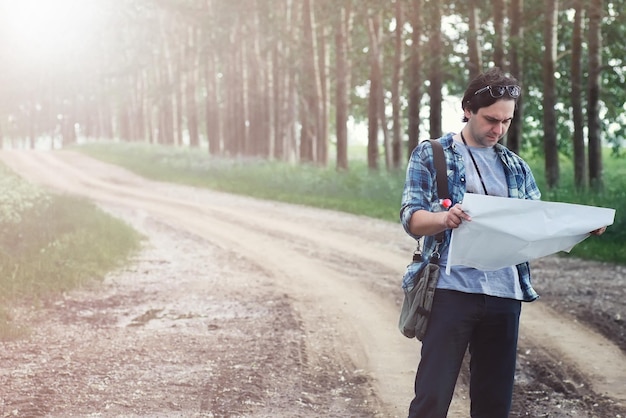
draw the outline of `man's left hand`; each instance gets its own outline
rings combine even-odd
[[[594,235],[598,236],[603,234],[606,230],[606,226],[605,226],[603,227],[602,227],[590,232],[593,236]]]

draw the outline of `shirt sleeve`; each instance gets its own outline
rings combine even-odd
[[[409,227],[411,216],[417,211],[421,209],[426,210],[430,210],[433,191],[434,177],[432,173],[434,169],[432,149],[430,146],[425,146],[426,141],[415,148],[411,155],[407,168],[406,177],[402,198],[402,202],[400,212],[400,219],[405,231],[411,236],[416,239],[420,239],[422,236],[415,235],[410,232]]]
[[[538,187],[532,172],[529,166],[524,162],[524,169],[526,170],[526,174],[525,178],[526,182],[525,186],[527,199],[534,200],[541,200],[541,193]]]

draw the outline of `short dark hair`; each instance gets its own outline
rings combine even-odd
[[[506,94],[499,98],[495,98],[488,94],[474,94],[479,90],[487,86],[494,85],[500,85],[504,86],[511,85],[519,85],[519,81],[515,78],[506,74],[498,67],[493,67],[475,77],[469,84],[464,94],[462,101],[462,109],[470,111],[475,114],[480,108],[489,106],[499,100],[514,100],[517,108],[517,99],[520,97],[514,98]],[[469,120],[463,115],[463,123]]]

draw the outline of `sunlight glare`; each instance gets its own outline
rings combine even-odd
[[[46,56],[57,56],[79,51],[84,47],[93,34],[98,18],[97,0],[0,0],[0,11],[5,27],[3,31],[14,54],[24,59],[42,58]]]

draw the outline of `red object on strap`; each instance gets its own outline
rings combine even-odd
[[[452,205],[452,203],[450,199],[443,199],[441,202],[441,204],[445,209],[449,209]]]

